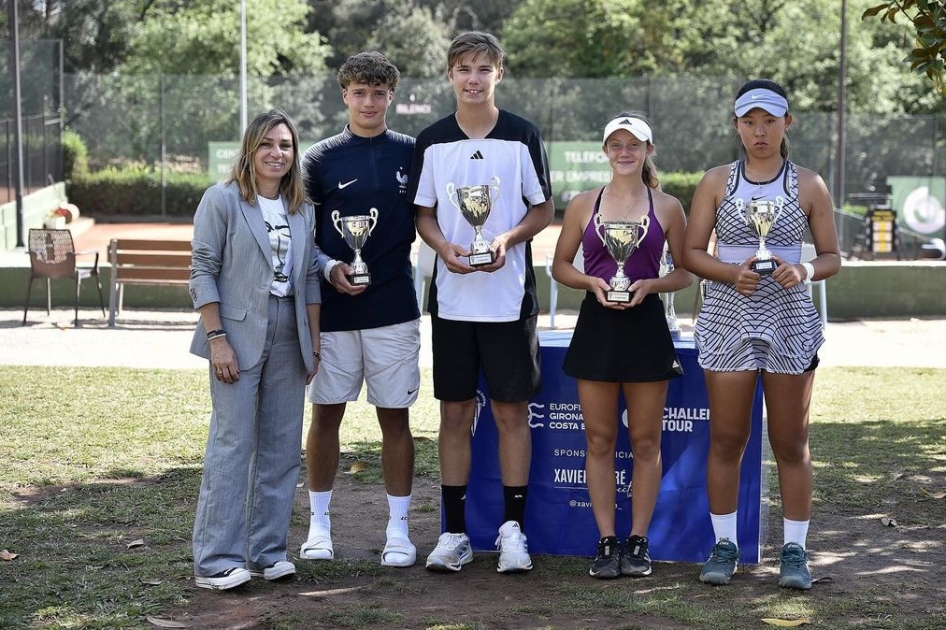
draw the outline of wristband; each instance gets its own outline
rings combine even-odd
[[[814,269],[812,264],[808,262],[804,262],[800,264],[806,271],[806,275],[802,282],[806,285],[810,285],[814,278]]]
[[[223,329],[216,329],[207,332],[207,338],[212,339],[219,336],[225,336],[227,332]]]
[[[331,284],[331,271],[342,262],[334,259],[327,262],[323,271],[324,278]]]

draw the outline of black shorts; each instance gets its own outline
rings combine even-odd
[[[574,332],[564,360],[563,372],[576,379],[622,383],[663,381],[682,375],[683,371],[667,325],[662,301],[658,294],[648,294],[640,305],[621,311],[604,307],[598,302],[594,293],[588,292],[582,303]]]
[[[434,394],[439,401],[460,402],[475,398],[481,369],[485,377],[491,398],[499,402],[514,403],[528,401],[541,390],[540,356],[537,332],[537,317],[533,316],[510,322],[476,322],[449,320],[431,316]]]

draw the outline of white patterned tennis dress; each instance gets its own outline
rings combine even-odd
[[[709,281],[706,295],[696,323],[695,338],[699,353],[699,363],[704,369],[719,372],[761,370],[773,373],[799,374],[811,368],[818,350],[824,341],[821,321],[804,283],[785,290],[771,275],[763,275],[754,294],[747,296],[737,292],[733,283]],[[724,200],[716,210],[715,230],[718,240],[718,258],[723,262],[738,265],[755,254],[760,238],[750,229],[736,200],[741,198],[747,208],[751,200],[783,198],[784,206],[765,241],[768,249],[789,263],[800,263],[801,245],[808,228],[807,218],[798,202],[798,178],[796,165],[786,160],[776,178],[768,182],[757,183],[746,180],[743,160],[731,164]]]

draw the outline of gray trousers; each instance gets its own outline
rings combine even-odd
[[[243,567],[252,570],[265,568],[287,558],[288,532],[300,466],[306,371],[300,348],[292,299],[270,297],[265,348],[257,365],[241,369],[239,380],[230,385],[216,380],[210,367],[211,418],[193,534],[194,575],[210,576],[233,567]]]

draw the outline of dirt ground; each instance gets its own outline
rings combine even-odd
[[[705,608],[730,598],[763,600],[787,592],[778,588],[773,543],[781,544],[781,515],[776,507],[769,509],[769,539],[762,564],[741,568],[731,585],[722,589],[698,584],[699,565],[684,563],[656,563],[653,576],[643,579],[594,580],[586,575],[588,561],[534,556],[535,569],[528,574],[504,575],[496,574],[496,554],[475,552],[474,561],[457,574],[429,573],[422,564],[439,534],[439,488],[431,478],[416,478],[411,523],[412,538],[418,549],[418,564],[405,570],[378,566],[388,509],[382,490],[339,474],[332,505],[336,560],[332,563],[296,562],[300,572],[292,583],[268,584],[258,580],[226,594],[193,589],[192,604],[180,611],[194,628],[217,630],[273,629],[289,617],[314,630],[343,627],[424,629],[437,624],[463,624],[483,629],[676,628],[698,627],[645,611],[635,616],[623,611],[611,613],[607,605],[567,604],[571,583],[599,591],[602,603],[618,589],[645,594],[682,588],[680,595]],[[946,586],[943,550],[946,528],[884,527],[880,516],[854,512],[841,505],[827,503],[817,506],[817,525],[809,534],[813,574],[817,582],[810,593],[797,593],[803,607],[837,611],[841,600],[845,627],[928,627],[921,621],[933,615],[942,620],[946,614]],[[307,532],[301,516],[309,514],[305,489],[300,489],[290,543],[294,557]],[[815,627],[836,627],[830,619],[816,619]],[[865,598],[886,600],[859,608]],[[330,572],[325,565],[337,563],[340,570]],[[765,627],[759,623],[733,627]]]

